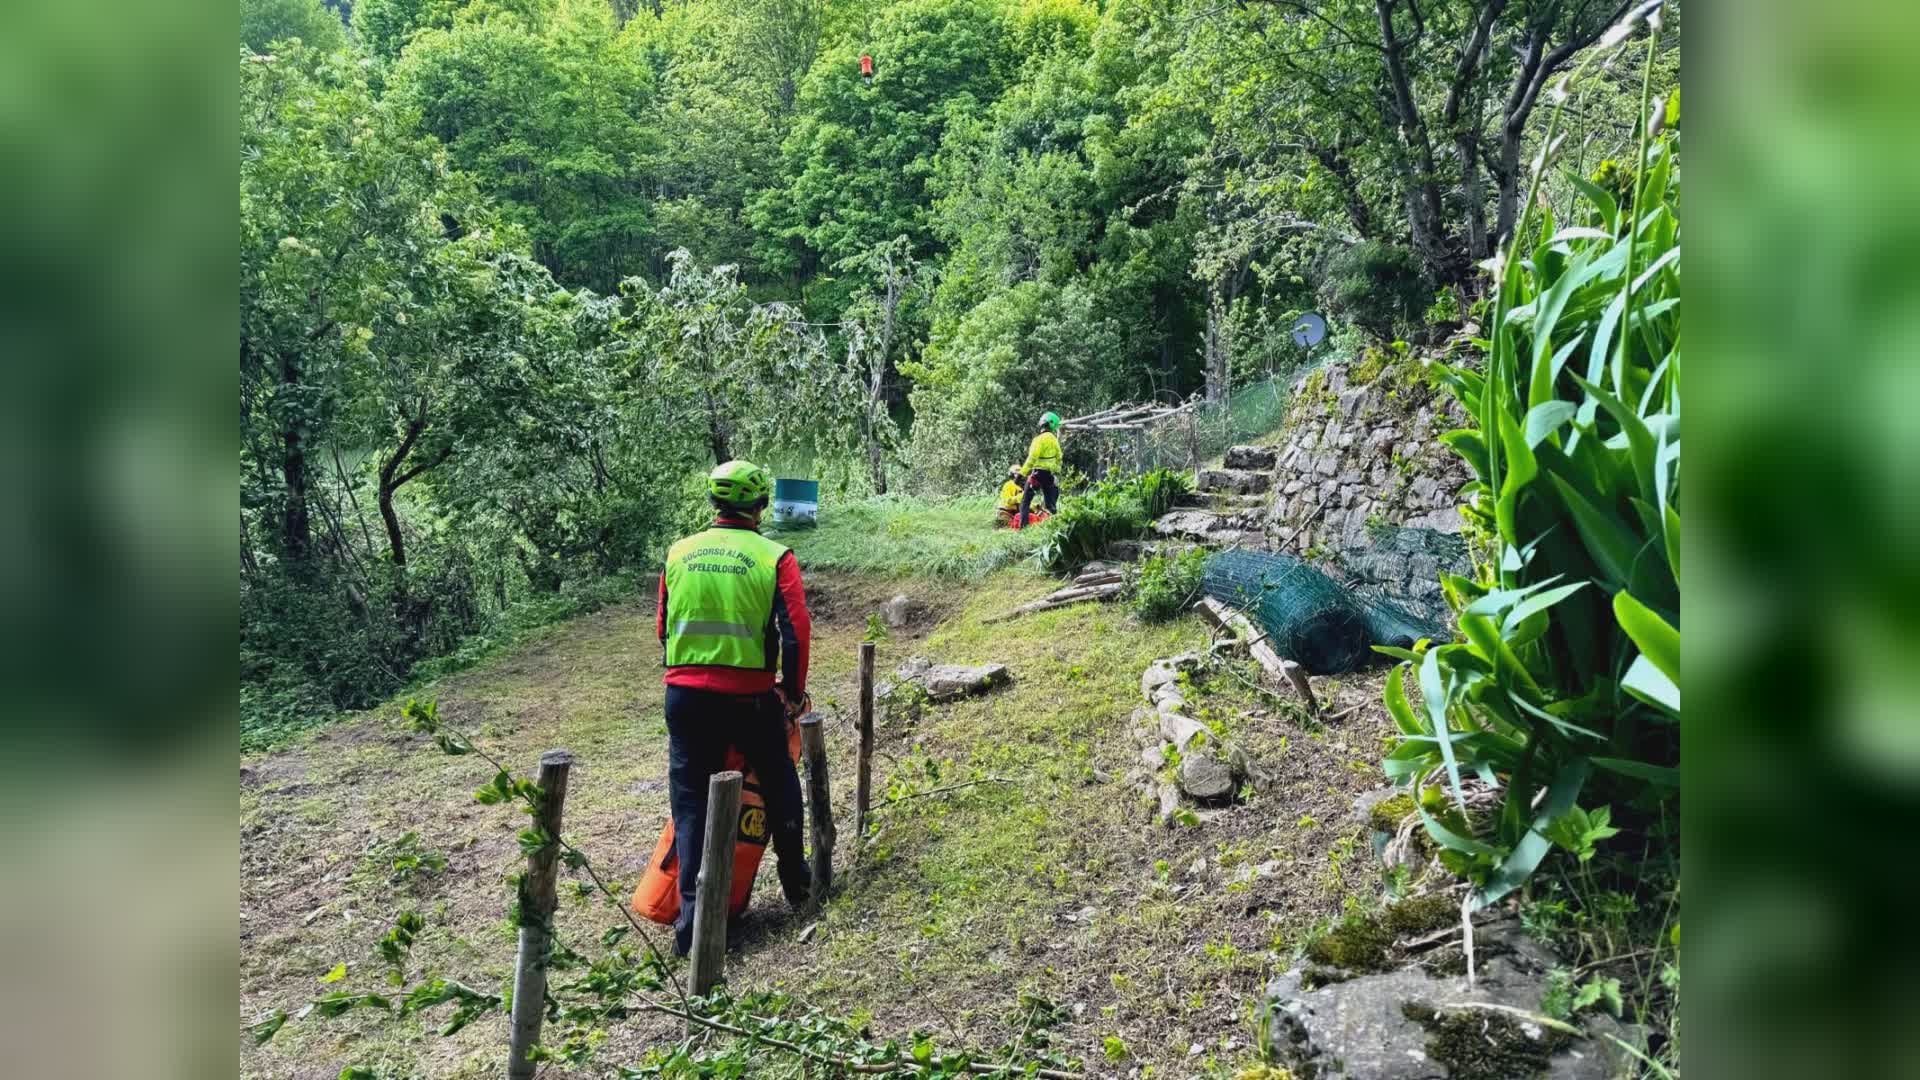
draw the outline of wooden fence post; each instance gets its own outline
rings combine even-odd
[[[537,784],[543,793],[540,811],[535,816],[536,825],[550,841],[529,856],[522,888],[517,958],[511,1018],[509,1080],[530,1080],[537,1066],[527,1056],[539,1041],[545,1009],[548,960],[552,945],[551,920],[557,907],[556,878],[563,808],[573,756],[566,749],[552,749],[541,755]]]
[[[824,903],[831,887],[833,850],[837,837],[832,817],[829,774],[823,729],[817,714],[811,712],[800,719],[803,751],[808,766],[808,807],[811,830],[810,870],[811,878],[809,907],[816,911]]]
[[[871,795],[871,761],[873,745],[874,676],[876,647],[874,642],[862,642],[859,646],[858,690],[859,694],[859,736],[856,815],[856,845],[863,843],[866,835]]]
[[[707,995],[723,974],[734,857],[734,843],[738,832],[743,780],[742,772],[731,770],[714,774],[710,779],[706,825],[701,863],[697,879],[692,947],[691,990],[696,995]]]

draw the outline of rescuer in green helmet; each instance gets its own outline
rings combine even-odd
[[[770,500],[773,482],[765,470],[747,461],[729,461],[711,471],[707,491],[717,514],[710,527],[671,546],[660,581],[656,630],[665,650],[670,799],[679,867],[680,911],[675,927],[675,951],[684,956],[691,947],[696,885],[703,855],[709,779],[723,768],[729,746],[739,749],[760,783],[783,891],[796,910],[808,901],[810,878],[802,847],[802,799],[799,778],[788,749],[787,724],[804,712],[811,623],[797,561],[791,550],[758,534],[759,521]]]
[[[1028,521],[1033,496],[1036,490],[1042,493],[1048,515],[1057,512],[1058,495],[1057,476],[1062,467],[1062,452],[1057,436],[1063,420],[1055,413],[1049,410],[1041,418],[1039,432],[1032,440],[1027,458],[1022,468],[1027,477],[1026,488],[1021,500],[1016,528],[1024,528]]]

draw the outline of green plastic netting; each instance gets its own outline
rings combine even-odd
[[[1350,592],[1307,563],[1287,555],[1230,549],[1212,557],[1205,568],[1202,587],[1207,596],[1246,613],[1268,636],[1278,653],[1301,664],[1311,674],[1338,674],[1385,660],[1370,647],[1377,644],[1410,648],[1419,638],[1446,639],[1445,625],[1411,614],[1391,602]]]

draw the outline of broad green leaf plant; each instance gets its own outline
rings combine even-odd
[[[1535,197],[1558,144],[1559,115],[1576,74],[1553,92],[1554,108],[1516,237],[1490,267],[1497,283],[1482,364],[1439,366],[1436,373],[1472,417],[1472,425],[1442,437],[1474,470],[1463,515],[1489,537],[1491,556],[1472,577],[1447,576],[1442,584],[1459,623],[1459,641],[1385,650],[1400,659],[1384,690],[1399,735],[1383,766],[1394,782],[1417,789],[1419,810],[1447,865],[1475,884],[1472,908],[1492,904],[1525,882],[1559,839],[1586,848],[1612,834],[1607,817],[1579,805],[1650,808],[1678,794],[1680,515],[1679,494],[1681,372],[1678,144],[1665,103],[1652,104],[1644,83],[1636,167],[1623,199],[1580,176],[1567,177],[1584,196],[1584,219],[1559,228]],[[1659,5],[1639,7],[1603,39],[1595,57],[1619,48],[1643,19],[1658,29]],[[1657,31],[1645,46],[1648,72],[1659,42]]]

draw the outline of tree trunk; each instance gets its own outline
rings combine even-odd
[[[308,484],[305,448],[298,421],[290,421],[283,431],[282,475],[286,496],[283,518],[282,541],[289,560],[297,564],[305,562],[311,548],[311,530],[308,503]],[[291,356],[282,357],[280,380],[283,391],[289,393],[300,385],[301,377],[298,358]]]
[[[1530,30],[1502,114],[1496,219],[1496,241],[1502,243],[1510,238],[1517,218],[1521,144],[1545,61],[1545,48],[1549,28],[1536,23]]]
[[[1374,226],[1370,210],[1364,198],[1343,145],[1334,147],[1315,147],[1311,152],[1315,159],[1337,182],[1343,195],[1346,211],[1358,237],[1366,240],[1374,236]]]
[[[427,417],[423,407],[421,413],[410,422],[401,443],[382,465],[378,490],[378,507],[388,536],[390,561],[403,571],[407,564],[403,537],[393,503],[394,496],[402,486],[451,457],[452,449],[450,445],[431,458],[420,462],[404,472],[398,471],[408,458],[427,424]]]
[[[1474,132],[1463,130],[1457,134],[1455,142],[1460,159],[1464,195],[1466,204],[1467,247],[1469,258],[1476,261],[1486,258],[1491,254],[1486,231],[1485,194],[1483,181],[1478,159],[1478,140]]]
[[[250,583],[257,582],[260,573],[258,564],[253,551],[245,514],[242,512],[239,519],[240,530],[239,534],[240,544],[239,548],[243,575]]]
[[[1565,41],[1548,51],[1553,36],[1556,8],[1550,7],[1530,26],[1520,62],[1502,112],[1500,159],[1496,174],[1498,188],[1495,244],[1510,240],[1522,208],[1518,206],[1522,177],[1520,155],[1528,123],[1541,93],[1551,78],[1567,67],[1578,52],[1596,42],[1607,28],[1626,15],[1635,0],[1622,0],[1596,20],[1582,23],[1588,9],[1583,5],[1565,28]]]
[[[1207,402],[1217,404],[1226,401],[1230,390],[1232,343],[1227,321],[1228,312],[1242,287],[1245,274],[1243,267],[1233,266],[1224,270],[1210,283],[1208,313],[1203,347],[1205,389],[1204,395]]]
[[[710,448],[717,466],[733,459],[730,447],[730,437],[711,391],[707,391],[705,397],[708,415]]]
[[[884,399],[886,370],[891,354],[897,308],[901,298],[903,282],[889,254],[884,261],[885,287],[880,345],[876,353],[869,358],[868,441],[869,465],[875,492],[881,495],[887,493],[887,483],[884,450],[879,437],[881,419],[886,416]]]
[[[393,497],[403,480],[396,481],[398,468],[409,454],[425,424],[424,417],[410,422],[402,441],[393,454],[389,456],[380,469],[377,496],[377,505],[389,542],[389,560],[395,566],[404,570],[407,563],[403,534],[393,504]]]
[[[1405,191],[1405,201],[1413,246],[1435,283],[1451,284],[1462,271],[1446,233],[1439,184],[1431,141],[1414,92],[1403,54],[1404,45],[1393,25],[1393,11],[1398,0],[1376,0],[1375,5],[1392,96],[1392,112],[1401,138],[1396,150]]]
[[[1492,255],[1486,228],[1485,194],[1480,157],[1479,102],[1475,87],[1480,69],[1491,42],[1493,27],[1507,6],[1508,0],[1485,0],[1475,20],[1468,40],[1461,52],[1454,79],[1443,110],[1442,123],[1444,128],[1452,132],[1459,161],[1465,204],[1468,258],[1474,262]],[[1471,120],[1462,118],[1469,108],[1472,112]]]

